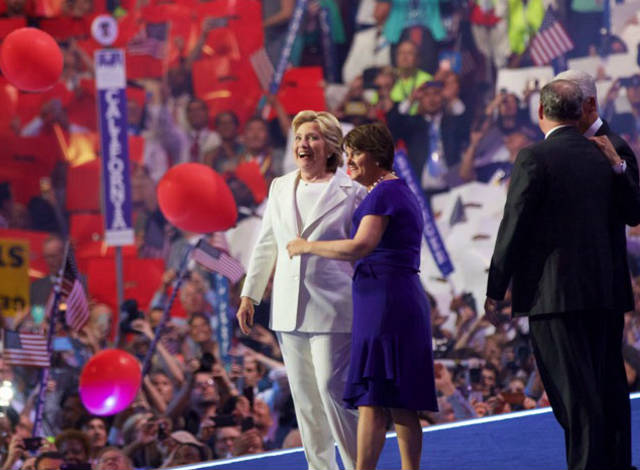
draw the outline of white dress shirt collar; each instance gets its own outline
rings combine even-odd
[[[568,127],[570,126],[566,124],[564,125],[559,125],[554,127],[548,131],[545,135],[545,140],[553,133],[557,130],[564,127]]]
[[[595,135],[598,131],[602,125],[603,123],[602,119],[598,116],[597,118],[591,125],[584,133],[585,138],[586,137],[591,137]]]

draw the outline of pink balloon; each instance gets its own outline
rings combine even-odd
[[[82,402],[87,410],[96,415],[102,416],[113,415],[127,408],[135,398],[141,383],[141,367],[137,359],[130,354],[120,349],[106,349],[93,356],[85,365],[80,376],[79,391]]]

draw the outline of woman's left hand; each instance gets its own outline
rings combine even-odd
[[[298,237],[287,244],[287,250],[291,259],[294,256],[304,254],[307,246],[308,242],[303,238]]]

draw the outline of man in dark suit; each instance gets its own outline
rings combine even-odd
[[[565,431],[566,455],[569,469],[594,469],[615,468],[607,449],[606,416],[610,398],[609,384],[620,380],[619,368],[623,367],[619,350],[621,346],[617,327],[623,316],[617,311],[613,278],[614,269],[613,236],[610,225],[614,203],[615,173],[596,146],[582,135],[576,127],[581,115],[583,98],[580,88],[571,81],[555,80],[540,90],[539,125],[546,139],[519,152],[513,169],[504,212],[490,268],[485,307],[487,318],[497,324],[497,301],[502,300],[508,287],[512,282],[512,310],[515,316],[529,316],[531,339],[539,371],[555,416]]]
[[[47,266],[48,272],[46,276],[32,282],[30,286],[30,301],[31,305],[38,305],[45,306],[53,288],[57,276],[63,261],[64,253],[64,241],[58,236],[52,234],[45,239],[42,246],[42,255]]]
[[[594,78],[585,72],[577,70],[568,70],[557,75],[555,79],[569,80],[577,84],[583,94],[582,116],[577,124],[580,132],[598,145],[607,158],[615,173],[614,184],[614,205],[613,216],[610,222],[610,230],[613,241],[613,284],[615,304],[617,326],[616,341],[622,344],[623,329],[624,325],[622,314],[634,310],[634,300],[627,258],[626,239],[626,225],[636,226],[640,221],[640,192],[637,160],[629,145],[609,127],[608,123],[599,116],[597,106],[597,92]],[[620,377],[609,385],[608,411],[606,417],[609,462],[612,468],[629,468],[631,464],[631,433],[629,391],[624,366],[614,369]],[[614,351],[621,355],[612,359],[612,365],[622,364],[622,347]]]
[[[460,164],[462,151],[468,141],[469,127],[465,114],[457,116],[447,113],[442,92],[444,83],[437,81],[428,81],[421,85],[414,96],[418,102],[418,112],[415,116],[408,113],[414,101],[407,100],[395,105],[387,114],[387,123],[395,139],[403,141],[407,148],[408,159],[416,176],[427,192],[433,193],[445,190],[450,186],[450,177],[459,173],[451,168]]]

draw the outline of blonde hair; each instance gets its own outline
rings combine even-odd
[[[343,162],[342,151],[341,145],[343,136],[341,127],[337,118],[329,112],[317,112],[309,110],[304,110],[297,113],[292,122],[292,126],[295,133],[302,124],[310,122],[318,124],[322,136],[328,148],[327,171],[335,173],[338,167],[342,166]]]

